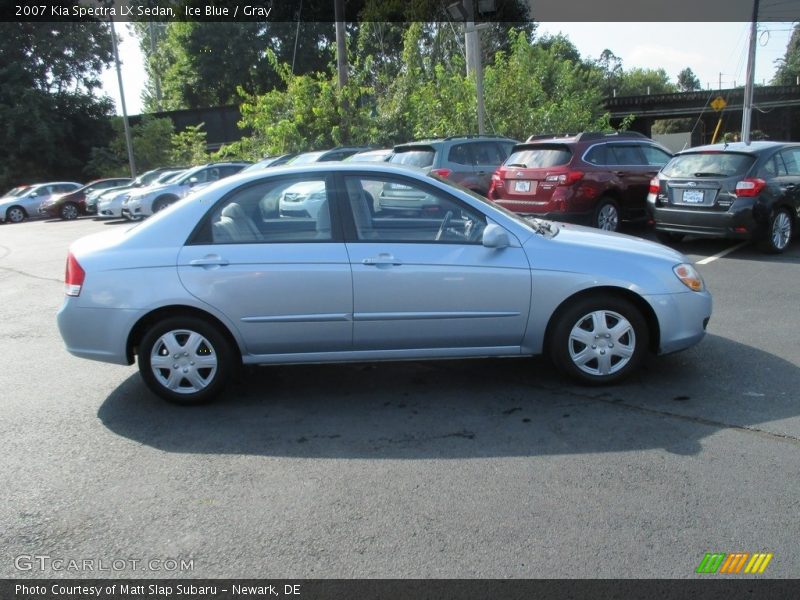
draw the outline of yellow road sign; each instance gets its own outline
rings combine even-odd
[[[720,96],[718,96],[711,101],[710,106],[716,111],[721,111],[727,106],[727,102]]]

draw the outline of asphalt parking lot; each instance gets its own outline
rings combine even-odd
[[[676,246],[697,263],[716,301],[706,340],[687,352],[652,360],[640,374],[621,385],[600,389],[576,386],[559,377],[544,359],[522,359],[253,368],[223,403],[188,409],[165,404],[146,390],[135,369],[75,359],[64,350],[54,319],[63,297],[64,263],[69,242],[85,234],[127,225],[84,218],[70,222],[43,220],[0,226],[0,520],[0,577],[245,577],[320,578],[691,577],[706,552],[774,552],[764,577],[796,577],[800,566],[800,319],[800,239],[782,256],[766,256],[752,246],[717,240],[689,240]],[[52,560],[124,561],[125,567],[102,572],[52,568]],[[191,561],[192,569],[166,570],[169,559]],[[26,560],[18,557],[49,556],[48,569]]]

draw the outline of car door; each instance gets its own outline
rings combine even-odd
[[[29,215],[38,215],[39,207],[51,197],[54,193],[54,185],[43,185],[35,188],[24,197],[20,199],[20,203]]]
[[[179,253],[178,270],[182,283],[192,295],[223,313],[239,330],[249,355],[289,355],[349,350],[352,344],[353,289],[349,262],[336,217],[328,201],[321,206],[316,218],[281,215],[265,210],[287,188],[299,183],[317,180],[329,190],[325,175],[317,174],[268,178],[246,184],[227,195],[211,209],[190,240]]]
[[[781,174],[775,180],[780,187],[782,192],[794,211],[795,223],[800,222],[800,147],[793,147],[782,150],[779,155],[785,170],[785,174]]]
[[[636,143],[612,143],[607,146],[606,155],[607,161],[621,193],[621,207],[626,218],[644,216],[650,179],[660,170],[654,166],[648,165],[640,145]]]
[[[371,173],[341,175],[338,188],[341,192],[348,253],[352,264],[354,304],[353,325],[353,345],[355,350],[376,351],[412,351],[410,355],[429,354],[505,354],[518,352],[527,322],[531,295],[531,272],[524,251],[519,247],[492,249],[481,245],[482,233],[487,224],[485,215],[453,196],[415,178]],[[428,200],[421,200],[417,211],[370,210],[376,196],[386,186],[404,186],[418,197],[428,196]]]
[[[475,190],[485,196],[488,191],[492,174],[504,161],[507,156],[500,145],[493,141],[482,141],[471,143],[474,162],[475,178],[476,184]]]

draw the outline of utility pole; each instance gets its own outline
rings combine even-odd
[[[349,108],[347,100],[344,96],[344,91],[348,81],[348,64],[347,59],[345,23],[344,0],[334,0],[335,18],[335,26],[337,50],[337,62],[338,84],[339,90],[342,95],[342,110],[341,137],[343,143],[349,143],[349,128],[347,123]]]
[[[753,100],[754,72],[754,67],[756,51],[757,23],[758,16],[759,0],[754,0],[749,43],[748,60],[746,71],[746,81],[744,93],[741,138],[744,143],[749,144],[750,140],[751,120]]]
[[[131,177],[136,179],[136,169],[134,157],[130,130],[127,113],[123,84],[121,73],[121,66],[119,57],[113,17],[109,19],[111,31],[112,45],[116,68],[119,88],[123,120]]]
[[[482,59],[479,30],[488,26],[485,24],[475,25],[475,5],[473,0],[460,0],[446,7],[448,11],[453,18],[464,20],[464,27],[467,76],[474,76],[476,83],[478,134],[485,134],[485,112]],[[495,10],[494,2],[489,2],[487,8],[491,13]]]
[[[159,113],[162,109],[162,97],[160,81],[160,73],[154,71],[154,81],[156,101],[156,108]],[[155,57],[156,49],[156,42],[155,23],[149,20],[148,24],[149,32],[151,57]]]

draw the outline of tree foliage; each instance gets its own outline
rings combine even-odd
[[[155,118],[146,116],[138,123],[130,126],[134,157],[138,173],[157,167],[173,164],[170,150],[173,133],[173,125],[169,118]],[[108,145],[93,148],[91,158],[86,169],[92,173],[122,176],[130,174],[127,149],[122,118],[116,116],[112,121],[114,136]]]
[[[786,49],[784,57],[776,60],[777,69],[772,81],[772,85],[796,85],[797,81],[800,76],[800,24],[796,24],[794,28]]]
[[[15,22],[4,24],[0,44],[0,142],[4,150],[4,159],[0,163],[0,188],[46,179],[81,179],[92,147],[105,144],[112,134],[107,118],[113,106],[108,98],[96,98],[93,93],[99,86],[99,71],[111,59],[111,41],[107,25],[99,23],[46,23]]]
[[[691,68],[687,67],[677,75],[677,83],[679,91],[683,92],[687,92],[701,90],[702,86],[700,81]]]

